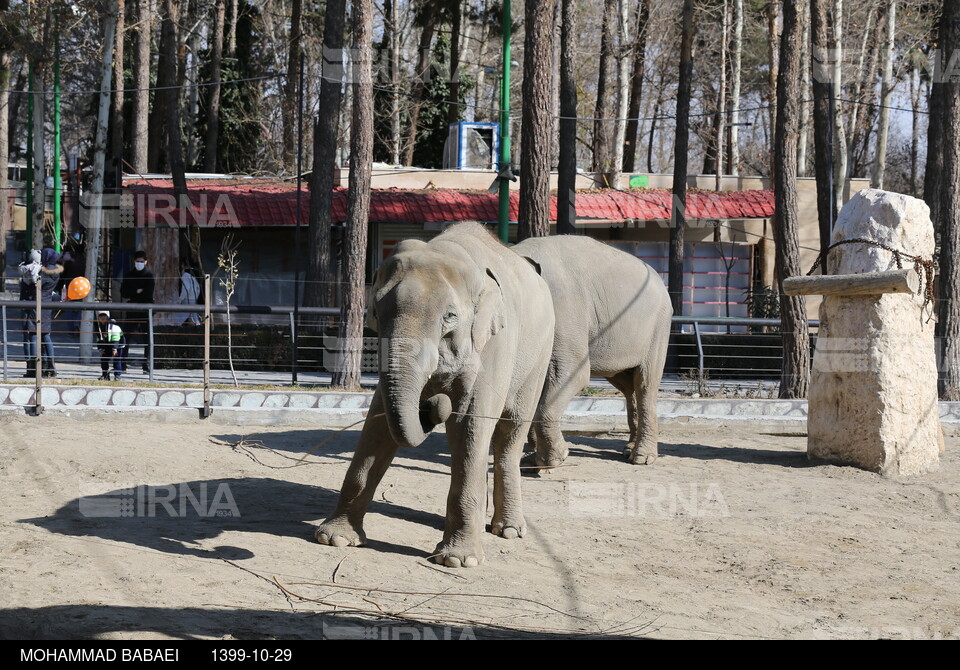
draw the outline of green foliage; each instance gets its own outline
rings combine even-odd
[[[425,94],[420,113],[420,125],[413,160],[414,164],[420,167],[437,169],[442,168],[444,144],[448,135],[448,101],[450,96],[449,73],[450,46],[448,36],[444,33],[440,33],[434,44],[433,52],[435,57],[432,69],[432,75],[427,83]],[[464,103],[475,84],[472,78],[464,74],[465,68],[461,68],[459,75],[459,102]],[[376,134],[381,136],[389,136],[389,125],[385,135],[381,127]],[[460,119],[464,107],[460,106]]]

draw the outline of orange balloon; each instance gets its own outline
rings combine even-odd
[[[70,300],[81,300],[89,294],[91,287],[89,280],[84,277],[80,276],[74,278],[69,284],[67,288],[67,298]]]

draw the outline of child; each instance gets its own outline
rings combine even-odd
[[[109,311],[97,311],[97,345],[100,351],[102,375],[101,380],[110,380],[109,363],[113,359],[114,380],[120,381],[122,373],[122,356],[125,345],[125,338],[122,330],[117,324],[115,320],[111,319]]]

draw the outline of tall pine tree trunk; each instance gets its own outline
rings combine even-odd
[[[617,77],[616,106],[614,110],[615,120],[613,124],[614,131],[612,145],[612,154],[609,164],[608,173],[603,180],[613,188],[620,188],[624,155],[624,149],[631,82],[629,77],[632,48],[629,36],[629,0],[618,0],[619,19],[617,23]]]
[[[186,116],[184,120],[184,133],[187,143],[185,162],[188,170],[198,170],[200,146],[196,125],[199,119],[199,79],[201,34],[200,30],[191,30],[186,40],[186,51],[190,57],[190,66],[185,70],[186,82]],[[201,9],[199,0],[191,0],[188,18],[188,25],[198,25],[201,20]]]
[[[119,0],[115,43],[114,64],[114,90],[111,109],[109,153],[118,170],[122,171],[122,164],[124,144],[124,117],[123,113],[125,81],[124,74],[125,70],[124,55],[125,27],[125,0]]]
[[[239,0],[229,0],[228,12],[226,19],[225,35],[226,43],[226,57],[233,58],[236,52],[237,27],[239,19]]]
[[[108,134],[111,82],[117,14],[117,0],[109,0],[103,19],[103,34],[97,123],[94,137],[92,182],[89,193],[90,217],[87,228],[85,275],[90,282],[92,289],[84,301],[91,302],[104,299],[105,295],[98,295],[103,215],[102,199],[104,187],[104,174]],[[82,315],[80,342],[81,355],[88,361],[92,356],[92,312],[84,311]]]
[[[354,390],[360,388],[360,382],[365,302],[366,259],[373,147],[373,126],[374,116],[372,70],[373,0],[353,0],[353,43],[354,63],[352,80],[354,92],[349,184],[345,241],[346,289],[341,310],[340,340],[341,358],[333,377],[333,386]]]
[[[617,0],[604,0],[603,18],[602,19],[599,70],[597,84],[597,96],[594,117],[593,160],[593,171],[603,175],[609,172],[611,156],[611,110],[609,89],[612,78],[612,68],[615,40],[614,33],[617,20]],[[610,187],[609,182],[600,184]]]
[[[960,252],[960,83],[955,73],[941,72],[934,79],[934,89],[939,89],[940,137],[940,185],[935,197],[939,200],[937,211],[940,233],[940,290],[936,334],[942,343],[943,357],[940,369],[939,389],[942,400],[960,400],[960,263],[956,257]],[[939,57],[945,60],[955,58],[960,46],[960,0],[944,0],[939,26]]]
[[[732,67],[730,129],[729,136],[729,151],[728,172],[732,175],[740,175],[739,133],[741,93],[743,37],[744,15],[743,0],[734,0],[733,21],[733,39],[732,52],[733,60]]]
[[[722,8],[720,55],[719,70],[718,103],[717,107],[718,113],[715,131],[716,158],[715,163],[715,191],[720,191],[722,187],[722,177],[724,170],[724,142],[726,134],[727,117],[726,113],[727,99],[727,69],[729,30],[729,11],[728,0],[724,0]]]
[[[649,12],[650,0],[640,0],[638,10],[634,48],[630,95],[627,116],[629,120],[626,127],[624,145],[623,171],[629,173],[635,170],[638,135],[640,130],[639,119],[641,108],[644,77],[647,33],[647,25],[649,21]]]
[[[886,36],[884,47],[882,85],[881,101],[876,154],[871,184],[872,188],[883,188],[889,130],[890,110],[893,90],[896,82],[893,76],[893,68],[896,22],[896,0],[889,0],[887,21]]]
[[[921,189],[919,178],[919,158],[920,124],[923,82],[920,76],[919,68],[915,67],[911,74],[911,89],[910,93],[912,113],[910,164],[910,194],[915,197],[920,197]]]
[[[12,45],[4,38],[0,38],[0,235],[5,235],[10,228],[10,201],[8,187],[9,139],[10,118],[9,114],[11,70],[10,64],[11,60],[10,53]],[[9,9],[9,0],[0,0],[0,21],[4,20]]]
[[[457,123],[460,119],[460,106],[459,102],[460,92],[459,80],[461,29],[462,17],[462,2],[456,0],[451,7],[452,14],[450,48],[449,86],[447,119],[448,123]]]
[[[777,96],[778,104],[774,153],[775,166],[774,187],[776,219],[774,230],[776,274],[780,296],[783,351],[782,368],[779,394],[781,398],[801,398],[806,396],[809,380],[809,346],[808,325],[802,296],[783,295],[781,284],[785,278],[801,275],[798,232],[799,227],[796,185],[796,174],[799,133],[798,123],[801,92],[800,83],[802,75],[801,46],[806,0],[783,0],[783,30],[781,38]]]
[[[525,22],[523,94],[520,197],[518,218],[519,224],[518,239],[550,235],[550,178],[549,161],[551,142],[551,94],[553,47],[552,43],[553,29],[554,0],[539,0],[525,3]]]
[[[843,106],[840,100],[843,96],[842,79],[842,65],[843,59],[838,55],[843,53],[843,0],[835,0],[833,7],[833,41],[832,48],[835,55],[832,78],[832,95],[834,99],[833,109],[834,157],[834,195],[835,219],[844,200],[845,185],[848,174],[848,154],[843,121]]]
[[[779,66],[779,41],[778,24],[781,11],[781,0],[769,0],[767,8],[767,23],[769,70],[768,80],[769,92],[768,100],[769,108],[769,133],[768,140],[771,140],[776,128],[776,118],[778,106],[777,101],[777,86]],[[776,165],[774,161],[771,165],[771,177],[776,170]]]
[[[822,274],[827,274],[826,252],[829,245],[835,213],[832,183],[833,170],[832,163],[832,118],[830,110],[830,98],[832,94],[831,74],[821,64],[826,62],[830,45],[828,37],[829,23],[829,0],[812,0],[810,15],[811,60],[812,86],[814,101],[813,115],[814,125],[814,167],[817,190],[818,227],[821,253],[823,260],[820,266]]]
[[[810,106],[806,101],[810,89],[809,78],[810,59],[809,55],[810,41],[810,20],[805,20],[804,25],[804,31],[801,42],[802,51],[801,56],[802,77],[801,84],[801,94],[803,101],[800,107],[800,117],[799,121],[800,135],[798,147],[797,170],[797,177],[806,177],[808,136],[809,126]]]
[[[576,172],[577,108],[576,61],[577,39],[577,7],[576,0],[562,0],[562,17],[560,63],[560,105],[558,187],[557,206],[558,211],[557,228],[558,234],[574,234],[576,230]]]
[[[423,99],[426,93],[426,84],[429,76],[430,60],[430,47],[435,29],[437,25],[438,17],[437,13],[430,13],[426,18],[421,33],[418,49],[418,60],[410,100],[408,133],[405,141],[404,164],[408,166],[413,166],[414,155],[419,127],[419,119]]]
[[[132,149],[131,156],[131,163],[134,170],[143,173],[149,171],[148,158],[150,133],[149,128],[150,94],[151,48],[153,9],[153,0],[137,0],[137,19],[135,45],[134,74],[133,126],[131,134]]]
[[[179,239],[176,229],[155,228],[152,232],[152,251],[149,251],[156,277],[155,300],[160,303],[174,303],[179,292]],[[164,109],[167,132],[167,158],[171,174],[178,208],[184,213],[189,206],[181,131],[180,87],[169,87],[159,93],[165,97]],[[161,27],[161,51],[177,52],[179,47],[179,9],[177,0],[164,0],[164,10]],[[161,61],[165,69],[157,75],[167,82],[176,82],[178,78],[178,58],[168,58]],[[199,227],[192,218],[188,238],[192,257],[200,264],[201,258],[199,247]]]
[[[215,0],[210,53],[211,84],[209,88],[209,96],[206,134],[204,146],[204,171],[209,172],[218,172],[218,159],[219,125],[221,90],[221,75],[225,22],[225,0]]]
[[[682,12],[682,29],[676,115],[676,137],[674,149],[673,196],[669,239],[668,286],[674,316],[683,316],[683,274],[685,213],[686,205],[689,132],[689,120],[693,63],[694,22],[695,6],[694,0],[684,0]]]
[[[328,0],[326,11],[323,38],[322,80],[320,84],[319,109],[314,132],[314,158],[310,186],[310,213],[308,237],[308,254],[304,303],[308,306],[333,306],[335,299],[335,276],[331,270],[331,246],[332,204],[334,184],[334,172],[337,162],[342,69],[346,65],[341,62],[344,33],[346,0]]]
[[[390,111],[391,131],[390,135],[391,165],[400,165],[401,135],[400,86],[400,47],[398,17],[396,5],[397,0],[385,0],[385,16],[386,28],[389,32],[390,96]],[[478,81],[478,86],[482,85]]]
[[[286,78],[283,95],[283,171],[290,173],[295,172],[296,168],[298,81],[299,63],[301,48],[302,31],[301,26],[302,0],[292,0],[291,7],[290,32]]]

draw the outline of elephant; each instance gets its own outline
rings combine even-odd
[[[558,425],[570,399],[587,385],[591,376],[605,377],[625,395],[630,436],[623,455],[633,464],[652,464],[658,455],[658,430],[656,400],[665,362],[673,312],[668,292],[658,273],[638,258],[594,239],[581,236],[565,235],[527,239],[512,247],[515,252],[536,262],[551,291],[556,318],[555,336],[550,365],[531,432],[532,453],[524,457],[524,465],[557,466],[567,457],[568,449]]]
[[[549,289],[532,264],[511,251],[477,222],[455,224],[429,242],[405,239],[375,273],[367,325],[377,332],[385,350],[378,384],[334,512],[315,531],[319,543],[337,546],[359,546],[366,542],[362,521],[377,487],[399,447],[418,447],[437,424],[444,423],[451,454],[451,478],[443,537],[432,557],[447,567],[475,567],[484,561],[482,541],[486,520],[488,457],[492,440],[494,456],[493,534],[510,539],[524,536],[526,528],[521,508],[520,459],[549,363],[553,341],[554,315]]]

